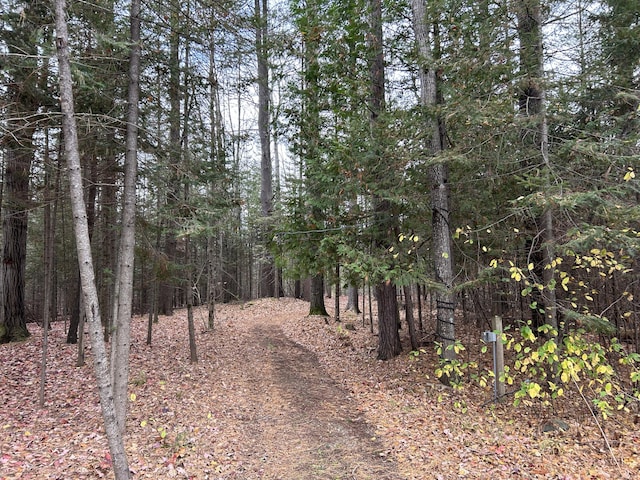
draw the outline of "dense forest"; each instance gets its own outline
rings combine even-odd
[[[67,342],[77,343],[86,320],[93,336],[127,349],[127,319],[134,313],[153,317],[208,304],[210,329],[216,325],[216,303],[285,296],[308,299],[311,314],[326,314],[325,301],[348,292],[349,303],[335,309],[372,309],[363,299],[376,303],[377,357],[383,361],[401,354],[399,326],[407,325],[413,352],[435,344],[443,363],[438,372],[445,383],[456,383],[472,367],[456,358],[463,348],[455,327],[475,325],[480,335],[498,315],[509,332],[502,340],[520,356],[511,371],[543,376],[523,386],[522,398],[563,395],[559,383],[584,374],[598,379],[597,402],[603,413],[627,403],[635,391],[635,365],[640,359],[640,274],[640,8],[635,0],[416,0],[392,2],[377,0],[205,1],[63,2],[2,0],[1,59],[1,187],[2,238],[0,344],[22,340],[51,321],[69,322]]]

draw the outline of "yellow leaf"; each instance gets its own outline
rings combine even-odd
[[[135,393],[131,393],[130,395],[130,399],[132,402],[136,400],[137,397]]]
[[[140,423],[140,426],[144,428],[147,424],[147,422],[148,421],[144,420]]]
[[[532,382],[528,387],[527,391],[528,395],[532,398],[534,398],[538,396],[541,390],[541,389],[540,385],[534,382]]]

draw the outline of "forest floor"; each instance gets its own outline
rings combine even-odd
[[[633,414],[620,414],[599,423],[580,402],[554,408],[539,406],[514,408],[508,403],[492,404],[491,391],[472,386],[456,392],[434,379],[435,355],[429,351],[415,358],[406,346],[402,355],[386,363],[376,360],[376,339],[360,316],[341,314],[342,322],[307,315],[309,303],[288,299],[268,299],[239,304],[217,306],[215,331],[206,331],[206,310],[195,310],[199,363],[189,364],[186,313],[182,310],[154,325],[153,346],[146,345],[146,318],[134,317],[131,355],[130,412],[128,421],[127,450],[134,479],[321,479],[342,480],[503,479],[599,479],[640,478],[640,436]],[[0,480],[29,479],[85,479],[112,478],[107,443],[103,430],[89,347],[86,366],[76,367],[77,346],[65,344],[64,323],[58,322],[50,332],[45,408],[37,406],[43,330],[31,324],[32,337],[21,344],[0,345]],[[543,424],[560,420],[570,428],[544,433]]]

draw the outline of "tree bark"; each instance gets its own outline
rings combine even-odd
[[[359,307],[359,294],[358,287],[354,285],[349,285],[347,293],[347,302],[346,311],[352,311],[357,314],[361,313]]]
[[[309,315],[313,315],[328,316],[325,305],[324,298],[324,278],[322,274],[316,274],[311,279],[310,306]]]
[[[376,285],[376,295],[378,307],[378,330],[379,339],[377,357],[380,360],[388,360],[400,354],[402,349],[398,328],[399,324],[399,316],[396,287],[391,281],[387,281],[380,284]]]
[[[130,328],[132,312],[135,246],[136,195],[139,86],[141,49],[140,42],[140,0],[132,0],[130,16],[130,35],[131,47],[129,63],[129,77],[127,107],[125,151],[125,169],[120,241],[118,252],[118,260],[113,320],[114,328],[111,345],[111,377],[117,421],[120,432],[124,435],[126,426],[126,417],[128,401],[127,389],[129,376]]]
[[[451,234],[449,223],[450,207],[448,177],[448,165],[443,161],[434,163],[430,168],[432,219],[432,238],[435,279],[440,286],[435,292],[437,328],[436,333],[442,349],[440,358],[451,361],[457,357],[453,348],[455,341],[455,301],[453,291],[453,255]],[[442,137],[442,124],[432,111],[438,102],[437,81],[431,44],[427,27],[426,8],[423,0],[412,0],[413,24],[419,54],[420,94],[421,103],[425,110],[427,128],[431,131],[430,148],[431,155],[436,157],[445,149]]]
[[[413,302],[412,290],[410,286],[404,286],[405,300],[405,312],[406,320],[408,328],[410,340],[412,350],[418,350],[420,346],[416,335],[414,315],[413,314],[414,307]]]
[[[9,110],[7,124],[10,133],[4,136],[6,152],[3,185],[3,210],[2,233],[3,240],[2,255],[2,310],[0,318],[0,343],[24,340],[30,335],[26,324],[25,295],[25,279],[27,248],[28,213],[30,200],[29,193],[29,177],[31,165],[34,155],[33,137],[35,130],[31,117],[37,109],[36,101],[26,91],[33,87],[32,81],[23,84],[19,74],[7,87]],[[28,52],[21,51],[20,55]]]
[[[3,228],[2,273],[2,299],[3,309],[0,327],[0,343],[24,340],[30,335],[26,323],[25,296],[25,275],[26,267],[29,188],[29,175],[33,152],[32,142],[33,130],[26,120],[11,120],[12,134],[5,137],[9,143],[6,156],[6,166],[4,184],[5,188]],[[19,94],[12,95],[15,102],[22,103]],[[20,116],[26,113],[21,111]]]
[[[261,211],[264,221],[261,227],[261,239],[266,248],[269,241],[271,226],[271,218],[273,211],[273,188],[272,175],[270,121],[270,96],[269,87],[268,50],[266,46],[267,34],[267,0],[255,0],[256,36],[258,95],[258,127],[261,151],[261,187],[260,191]],[[261,267],[260,282],[260,297],[275,297],[275,266],[273,257],[267,248]]]
[[[52,178],[54,168],[49,155],[48,130],[45,133],[45,157],[44,161],[45,173],[45,184],[44,200],[45,202],[43,216],[44,230],[43,240],[44,246],[43,256],[44,284],[43,288],[44,296],[42,311],[43,321],[43,338],[39,402],[40,408],[44,407],[45,401],[46,380],[48,340],[48,332],[51,319],[51,311],[53,291],[55,236],[55,207],[52,213],[52,204],[55,204],[55,186],[58,183]]]
[[[206,257],[207,265],[207,301],[208,317],[207,328],[212,331],[215,327],[215,320],[216,284],[216,272],[215,243],[213,235],[209,235],[207,238]]]
[[[520,45],[520,69],[523,80],[520,87],[519,110],[522,116],[531,118],[535,122],[537,129],[531,142],[532,146],[540,151],[540,163],[543,167],[545,197],[549,197],[551,166],[549,158],[549,138],[546,111],[546,92],[544,86],[544,67],[542,21],[540,0],[518,0],[516,4],[517,28]],[[529,243],[531,256],[534,261],[534,273],[543,286],[541,294],[544,313],[544,322],[558,330],[556,293],[554,284],[555,270],[552,263],[555,258],[555,235],[552,209],[549,201],[547,200],[540,217],[531,222],[531,229],[535,228],[530,234],[532,238]]]
[[[381,148],[377,146],[381,140],[381,125],[380,116],[385,108],[385,74],[383,41],[382,4],[381,0],[369,0],[370,29],[369,36],[369,45],[371,58],[369,67],[370,71],[370,119],[372,134],[373,154],[382,164],[385,160],[382,156]],[[378,304],[378,359],[387,360],[401,353],[401,345],[398,331],[399,323],[396,288],[390,280],[382,280],[376,287],[376,296]],[[393,207],[390,200],[374,195],[374,210],[376,222],[376,233],[375,244],[380,249],[386,248],[387,239],[394,237],[397,223],[392,211]]]
[[[102,413],[116,480],[127,480],[131,478],[122,435],[118,427],[109,374],[108,359],[103,336],[91,250],[83,192],[82,178],[73,100],[72,81],[68,44],[68,34],[66,20],[66,8],[64,0],[55,0],[56,45],[57,49],[60,101],[67,159],[71,202],[74,219],[74,228],[85,310],[89,322],[95,371]]]
[[[181,123],[180,80],[180,59],[179,54],[180,42],[179,27],[181,7],[178,1],[172,1],[171,5],[169,53],[169,70],[170,76],[169,80],[168,93],[170,109],[169,116],[169,166],[166,202],[168,210],[175,212],[178,208],[181,193],[180,186],[181,143],[180,127]],[[167,218],[167,227],[165,233],[165,250],[167,261],[167,273],[162,283],[159,300],[159,312],[164,315],[173,315],[175,288],[175,279],[174,272],[177,259],[177,242],[176,233],[178,226],[175,217]]]

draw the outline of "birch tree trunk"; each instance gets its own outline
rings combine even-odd
[[[90,329],[95,372],[103,418],[116,480],[129,480],[130,474],[123,438],[118,426],[109,374],[108,359],[104,341],[91,250],[83,192],[81,169],[74,109],[71,72],[68,43],[68,34],[66,20],[66,8],[64,0],[55,0],[55,11],[56,39],[61,110],[69,177],[71,203],[74,220],[74,229],[84,304]]]
[[[441,358],[447,360],[454,360],[456,356],[453,346],[455,342],[455,300],[453,292],[453,267],[452,244],[449,222],[450,207],[448,177],[448,165],[441,161],[437,161],[429,167],[432,187],[431,195],[432,217],[433,254],[435,278],[439,286],[435,293],[436,306],[437,336],[442,347]],[[444,149],[439,119],[434,116],[433,110],[437,103],[437,81],[427,24],[424,0],[412,0],[413,24],[419,54],[420,94],[421,103],[426,111],[427,127],[431,132],[430,147],[431,155],[436,158]]]
[[[127,116],[124,189],[123,195],[122,226],[118,255],[115,303],[113,320],[114,326],[111,347],[111,376],[118,427],[121,433],[125,434],[128,398],[127,393],[129,374],[130,331],[132,309],[135,243],[136,195],[139,86],[141,48],[140,43],[140,0],[132,0],[130,16],[130,32],[131,50],[130,54]]]

